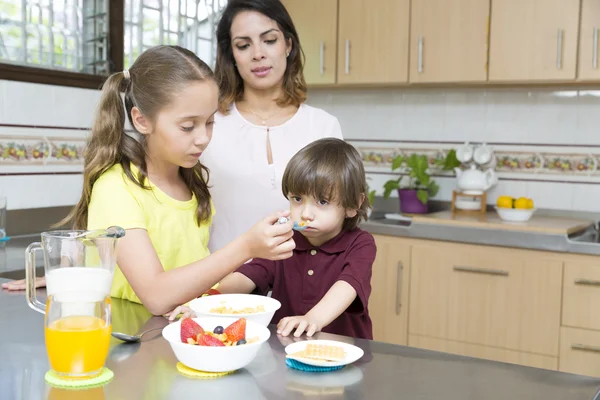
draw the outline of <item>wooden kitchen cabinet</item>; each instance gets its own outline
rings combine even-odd
[[[402,238],[374,235],[377,247],[377,254],[373,269],[373,273],[371,282],[372,290],[369,302],[369,312],[373,325],[374,340],[403,345],[407,344],[409,286],[410,270],[410,246]]]
[[[575,80],[576,74],[580,0],[492,0],[489,67],[489,82],[510,81],[518,82],[551,81],[566,81]]]
[[[490,12],[490,0],[412,0],[411,12],[410,77],[410,83],[459,82],[483,82],[487,80],[488,37],[488,31]]]
[[[599,262],[596,257],[581,257],[574,259],[570,259],[565,262],[563,282],[563,294],[562,325],[571,327],[600,330],[600,313],[598,309],[600,302],[600,273]]]
[[[590,330],[561,327],[559,367],[559,371],[597,377],[600,377],[600,332]]]
[[[336,83],[337,35],[338,0],[281,0],[290,14],[296,27],[305,56],[304,72],[306,83],[310,85],[331,84]]]
[[[440,242],[422,242],[411,247],[411,265],[409,334],[472,344],[532,353],[554,357],[558,356],[558,345],[560,322],[562,276],[562,262],[541,252],[494,247]]]
[[[590,80],[600,80],[600,53],[599,39],[600,31],[600,0],[582,0],[582,4],[580,25],[579,50],[578,79],[583,81]]]
[[[404,83],[408,82],[408,57],[410,0],[339,0],[338,29],[338,66],[337,82],[341,84],[353,84]]]

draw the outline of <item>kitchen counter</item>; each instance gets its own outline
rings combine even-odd
[[[20,279],[24,277],[25,263],[25,251],[29,244],[40,241],[40,235],[28,235],[26,236],[14,237],[7,241],[0,243],[0,278],[15,279]],[[36,254],[36,269],[38,276],[43,276],[43,258],[42,253],[38,251]]]
[[[193,380],[179,375],[175,368],[176,360],[168,344],[157,331],[146,335],[142,344],[121,344],[113,337],[107,365],[115,374],[113,381],[103,387],[82,392],[76,392],[52,388],[45,384],[44,375],[49,368],[44,343],[43,316],[27,307],[23,293],[0,292],[0,376],[1,398],[6,399],[170,399],[179,400],[203,398],[214,399],[298,399],[312,396],[333,399],[376,399],[463,400],[470,399],[585,400],[600,399],[600,379],[464,357],[371,341],[320,333],[316,338],[348,341],[365,350],[365,356],[356,363],[339,371],[322,374],[310,374],[288,369],[285,365],[284,346],[293,340],[288,338],[280,338],[273,334],[250,365],[232,375],[210,380]],[[153,317],[139,304],[113,299],[113,330],[132,333],[166,325],[167,321],[161,317]]]
[[[538,212],[529,221],[520,223],[513,223],[500,220],[495,212],[488,212],[483,220],[474,215],[459,214],[452,217],[450,210],[442,210],[430,214],[407,216],[401,220],[385,218],[385,212],[374,212],[368,221],[361,223],[360,227],[373,234],[456,242],[549,251],[581,254],[600,255],[599,234],[594,220],[581,217],[577,218],[556,215],[551,212]]]

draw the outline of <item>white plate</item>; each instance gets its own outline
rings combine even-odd
[[[325,340],[309,340],[294,343],[286,346],[285,351],[287,355],[302,351],[306,348],[307,344],[316,344],[338,346],[343,348],[346,354],[345,358],[343,360],[334,362],[319,360],[305,358],[289,357],[305,364],[316,366],[332,367],[348,365],[358,360],[364,355],[364,351],[358,347],[344,342]]]

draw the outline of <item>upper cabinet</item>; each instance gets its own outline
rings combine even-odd
[[[406,83],[408,79],[408,52],[410,0],[339,0],[338,29],[338,67],[337,82],[342,84],[353,83],[365,84],[376,83]]]
[[[306,57],[305,77],[308,85],[391,85],[497,83],[555,83],[600,82],[600,0],[282,0],[292,17],[297,28]]]
[[[487,80],[488,39],[489,34],[490,0],[412,0],[411,16],[410,73],[410,83],[429,82],[483,82]]]
[[[337,16],[338,0],[281,0],[292,17],[305,55],[304,73],[307,84],[334,84],[336,80],[337,32]]]
[[[580,0],[492,0],[489,71],[489,81],[561,81],[576,80],[576,69],[580,4]]]
[[[578,78],[581,80],[600,80],[599,48],[600,12],[600,0],[582,0],[582,6],[580,27],[579,66]]]

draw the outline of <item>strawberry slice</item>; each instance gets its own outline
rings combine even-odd
[[[218,339],[217,338],[207,334],[202,334],[197,337],[197,344],[200,346],[210,346],[214,347],[225,346],[223,342],[222,342]]]
[[[227,336],[227,339],[233,342],[236,342],[240,340],[245,339],[246,327],[246,318],[241,318],[225,328],[224,332]]]
[[[200,325],[190,318],[186,318],[181,321],[181,326],[180,335],[182,343],[188,343],[188,338],[196,339],[198,334],[203,334],[204,332],[203,328]]]

